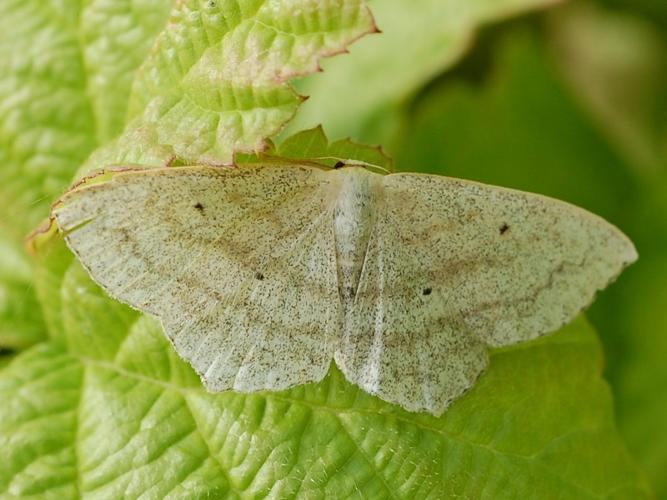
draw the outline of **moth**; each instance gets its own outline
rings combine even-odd
[[[312,164],[272,163],[229,168],[198,166],[108,171],[77,184],[55,204],[52,213],[68,244],[95,281],[113,298],[159,318],[176,351],[193,366],[210,392],[279,390],[323,379],[333,359],[347,379],[364,390],[408,410],[441,414],[454,399],[471,387],[488,363],[487,349],[527,341],[560,328],[590,304],[596,292],[608,284],[638,256],[630,240],[610,223],[573,205],[538,195],[441,176],[407,173],[382,175],[362,166],[348,165],[333,170]]]

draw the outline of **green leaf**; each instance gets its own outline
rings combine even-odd
[[[400,117],[400,109],[417,90],[460,58],[471,44],[476,29],[481,25],[500,20],[534,8],[552,5],[560,0],[423,0],[417,3],[400,0],[382,0],[373,3],[373,11],[383,35],[368,37],[354,46],[348,56],[324,62],[324,74],[313,76],[298,82],[298,90],[312,97],[302,106],[296,118],[288,127],[291,132],[323,123],[328,136],[336,138],[349,135],[358,140],[369,143],[385,143],[395,133]]]
[[[33,272],[31,264],[23,253],[17,250],[14,244],[0,235],[0,348],[21,349],[45,339],[45,328],[40,311],[39,304],[35,296],[32,282],[33,278]]]
[[[261,162],[274,157],[284,158],[292,160],[310,160],[333,168],[340,161],[355,161],[378,167],[384,170],[393,171],[393,161],[379,146],[375,147],[356,143],[349,139],[343,139],[330,143],[321,126],[302,131],[287,138],[277,145],[271,144],[263,153],[252,155],[236,155],[236,164]]]
[[[608,375],[614,390],[619,427],[631,450],[648,474],[658,498],[667,497],[667,478],[664,473],[667,466],[667,434],[660,431],[667,420],[667,398],[663,397],[667,376],[667,367],[664,362],[667,352],[667,321],[664,313],[667,308],[667,210],[667,175],[653,177],[642,188],[640,201],[628,208],[630,225],[635,228],[634,238],[641,253],[639,265],[633,266],[623,278],[623,287],[612,288],[610,295],[593,310],[595,322],[608,334],[604,337],[609,358]]]
[[[667,305],[667,255],[662,255],[645,255],[643,265],[628,275],[623,288],[613,305],[624,308],[624,315],[614,314],[611,306],[603,312],[610,314],[609,323],[616,321],[614,332],[620,336],[616,341],[618,349],[622,351],[622,360],[617,363],[610,375],[614,387],[619,427],[631,450],[648,474],[660,499],[667,493],[667,480],[664,473],[667,462],[667,439],[661,430],[667,418],[667,402],[662,395],[667,384],[667,369],[663,366],[667,348],[667,323],[664,312]],[[640,334],[647,331],[647,335]],[[616,357],[621,358],[621,353]]]
[[[54,15],[54,6],[42,1],[8,0],[0,3],[0,151],[0,192],[3,202],[2,232],[17,240],[21,238],[46,215],[52,198],[66,185],[75,169],[94,145],[94,119],[85,92],[86,78],[76,30],[76,21],[79,14],[78,2],[64,2],[58,15]]]
[[[47,214],[51,202],[66,187],[75,171],[96,145],[118,132],[124,117],[134,72],[149,50],[154,36],[163,26],[170,7],[169,2],[155,0],[142,2],[93,0],[83,5],[79,1],[7,0],[0,3],[0,197],[3,203],[3,216],[0,222],[0,345],[24,347],[43,337],[44,325],[32,290],[30,260],[23,251],[23,238]]]
[[[32,288],[32,272],[30,262],[22,247],[22,239],[37,222],[47,214],[51,200],[67,183],[79,162],[83,160],[94,144],[92,115],[85,93],[85,73],[81,60],[75,22],[79,13],[78,2],[63,2],[56,16],[50,3],[38,1],[8,0],[0,3],[0,197],[3,213],[0,224],[0,345],[21,348],[42,339],[44,327]]]
[[[156,322],[106,298],[75,262],[50,282],[61,282],[62,316],[68,335],[25,351],[0,372],[0,425],[0,445],[6,458],[0,473],[0,496],[81,497],[221,497],[230,498],[272,496],[283,498],[307,497],[422,498],[649,498],[649,494],[614,430],[609,390],[600,375],[601,353],[594,333],[582,317],[552,337],[492,353],[490,369],[473,389],[440,418],[409,413],[374,398],[346,382],[335,366],[323,382],[278,393],[206,393],[192,370],[174,352]],[[48,261],[61,258],[62,241],[52,241],[41,250]]]
[[[85,3],[80,13],[79,26],[79,33],[86,76],[86,91],[95,120],[95,136],[98,144],[103,144],[112,139],[123,130],[126,120],[131,89],[137,77],[137,70],[151,52],[156,37],[165,27],[175,0],[143,0],[138,2],[130,0],[117,0],[112,2],[105,0],[94,0]]]
[[[79,173],[84,173],[104,165],[123,163],[162,164],[176,159],[183,163],[231,164],[233,153],[259,151],[265,147],[265,139],[277,133],[292,116],[303,99],[286,83],[292,78],[317,71],[320,58],[341,52],[351,42],[375,29],[372,17],[361,0],[333,0],[323,4],[306,0],[287,2],[267,2],[260,0],[186,0],[177,4],[167,27],[157,39],[154,49],[138,71],[132,90],[129,113],[132,119],[119,139],[95,153]]]
[[[21,238],[48,213],[48,206],[70,180],[76,169],[98,143],[104,142],[119,131],[119,122],[124,120],[130,86],[137,68],[148,52],[155,35],[164,24],[171,2],[157,1],[132,2],[125,0],[111,3],[101,0],[89,1],[83,7],[79,1],[5,0],[0,5],[0,178],[0,190],[5,206],[10,209],[3,220],[14,237]]]

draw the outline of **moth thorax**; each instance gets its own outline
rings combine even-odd
[[[380,176],[369,172],[362,168],[353,167],[339,170],[341,185],[334,212],[334,226],[336,242],[336,251],[338,267],[339,291],[344,306],[352,304],[356,295],[365,257],[374,223],[378,185],[375,181]]]

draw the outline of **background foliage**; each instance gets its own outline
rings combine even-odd
[[[667,497],[667,364],[667,57],[667,9],[662,2],[618,0],[591,2],[527,0],[374,1],[369,3],[384,34],[367,36],[350,47],[350,53],[320,62],[325,71],[296,81],[298,91],[311,95],[282,136],[322,122],[328,136],[384,145],[398,170],[430,171],[543,193],[576,203],[619,225],[636,242],[641,258],[596,303],[587,316],[597,331],[582,317],[550,338],[493,353],[491,367],[479,384],[440,419],[407,413],[368,396],[347,383],[334,368],[324,382],[272,395],[206,394],[189,367],[174,355],[155,322],[103,296],[57,237],[40,238],[35,256],[25,252],[22,237],[45,217],[50,203],[76,175],[109,163],[138,162],[149,165],[229,160],[233,151],[252,149],[283,126],[302,102],[286,80],[317,70],[319,57],[338,52],[374,26],[359,1],[315,2],[321,13],[308,18],[310,2],[224,1],[105,0],[77,1],[8,0],[0,4],[0,282],[0,497],[214,496],[464,498],[634,498]],[[282,154],[298,158],[325,151],[386,162],[379,151],[340,141],[329,144],[320,130],[312,130],[277,146]]]

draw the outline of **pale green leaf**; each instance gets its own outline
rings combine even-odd
[[[29,0],[7,0],[0,3],[0,197],[4,212],[0,220],[0,325],[0,345],[22,347],[42,338],[44,327],[32,288],[32,270],[23,249],[23,238],[48,212],[48,207],[70,181],[75,171],[96,145],[116,133],[123,122],[131,83],[136,69],[147,53],[154,36],[163,26],[171,3],[160,0],[93,0],[83,5],[79,1]]]
[[[78,32],[81,40],[84,70],[86,74],[86,91],[95,119],[95,136],[98,144],[103,144],[112,139],[123,130],[126,119],[130,91],[135,80],[137,68],[141,65],[152,48],[155,38],[165,27],[170,12],[175,2],[174,0],[92,0],[84,3],[80,16]]]
[[[21,238],[48,213],[48,206],[70,181],[75,170],[96,145],[119,131],[119,122],[123,122],[131,83],[136,69],[147,54],[155,34],[163,26],[171,2],[155,0],[129,1],[92,0],[83,7],[79,1],[7,0],[0,3],[0,148],[0,192],[5,206],[9,208],[2,220],[3,227],[15,238]]]
[[[109,164],[125,163],[160,164],[175,160],[190,163],[230,164],[235,152],[262,150],[267,138],[277,133],[292,116],[303,99],[287,83],[289,79],[317,71],[320,58],[343,51],[348,44],[375,29],[372,17],[361,0],[268,2],[261,0],[185,0],[176,6],[166,29],[160,34],[152,51],[141,67],[134,82],[130,105],[131,120],[118,140],[96,152],[84,166],[82,173]]]
[[[18,250],[13,243],[0,235],[0,348],[21,349],[31,345],[44,339],[46,330],[40,312],[40,308],[33,287],[33,270],[31,264],[23,253]]]
[[[0,3],[0,193],[3,205],[2,231],[12,238],[20,239],[42,218],[46,216],[50,202],[65,186],[77,166],[94,146],[94,118],[86,94],[86,76],[80,50],[77,29],[80,2],[54,2],[15,0],[7,0]]]
[[[471,44],[475,31],[479,26],[539,7],[549,6],[560,0],[421,0],[415,3],[402,0],[381,0],[372,4],[377,23],[383,34],[366,38],[351,48],[350,55],[324,62],[324,74],[314,75],[297,83],[298,90],[312,97],[301,108],[296,118],[288,127],[291,132],[322,123],[328,135],[334,138],[349,136],[369,143],[383,143],[395,133],[400,117],[399,110],[413,94],[435,76],[456,62]]]
[[[51,2],[14,0],[0,1],[0,199],[3,205],[0,226],[0,346],[24,347],[40,339],[44,330],[42,319],[32,288],[32,271],[29,259],[22,249],[22,239],[39,220],[47,215],[51,199],[65,186],[78,164],[92,148],[94,140],[91,134],[93,118],[85,93],[85,74],[81,61],[76,30],[76,20],[79,13],[78,2],[63,2],[55,16]]]

